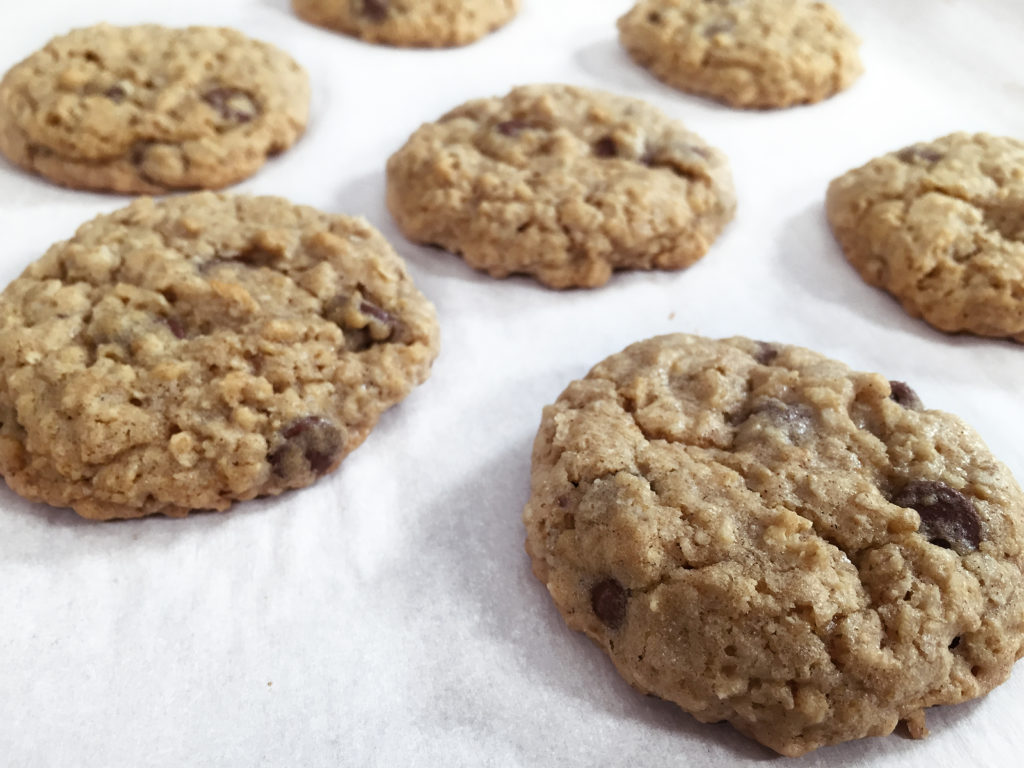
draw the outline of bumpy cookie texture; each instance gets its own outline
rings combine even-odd
[[[642,0],[619,20],[620,40],[634,60],[665,82],[681,90],[713,98],[737,108],[776,108],[820,101],[848,87],[862,72],[858,51],[859,42],[834,9],[825,3],[805,0]]]
[[[388,162],[388,205],[405,236],[461,254],[470,265],[497,277],[525,273],[554,288],[601,286],[616,269],[679,269],[699,260],[732,217],[736,204],[730,171],[724,155],[650,105],[634,99],[564,85],[535,85],[516,88],[503,98],[475,100],[453,110],[436,122],[422,126]]]
[[[296,62],[272,45],[250,39],[232,29],[194,27],[178,30],[151,25],[131,27],[100,26],[76,30],[55,39],[11,69],[0,83],[0,151],[15,164],[68,187],[124,193],[159,193],[171,190],[224,187],[252,175],[272,156],[291,146],[303,132],[308,114],[309,78]]]
[[[299,16],[312,23],[349,34],[369,42],[408,47],[449,47],[469,44],[509,22],[519,10],[519,0],[292,0],[292,5]]]
[[[544,582],[570,627],[585,632],[609,653],[622,675],[636,688],[675,702],[703,722],[725,721],[784,755],[798,755],[824,745],[890,732],[904,719],[917,736],[925,733],[923,708],[978,697],[1005,680],[1024,647],[1024,499],[1008,469],[990,455],[977,435],[953,415],[923,408],[909,385],[851,369],[808,350],[736,338],[720,341],[675,334],[638,343],[601,363],[546,408],[533,452],[532,495],[524,513],[534,573]]]
[[[899,300],[907,312],[946,332],[968,332],[985,336],[1008,337],[1024,343],[1024,141],[987,135],[957,133],[930,142],[913,145],[883,156],[834,180],[829,187],[826,202],[829,224],[849,260],[868,283],[886,290]]]
[[[434,308],[414,287],[401,261],[380,234],[361,219],[329,215],[276,198],[233,197],[202,193],[155,203],[148,198],[83,225],[72,239],[55,245],[0,294],[0,473],[17,493],[97,519],[153,514],[182,515],[193,509],[226,509],[232,502],[310,485],[362,442],[381,414],[426,378],[439,346]]]

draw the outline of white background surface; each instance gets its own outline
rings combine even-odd
[[[567,630],[523,554],[520,514],[528,493],[530,445],[544,405],[601,358],[640,338],[669,331],[746,335],[810,346],[853,365],[910,382],[929,406],[957,412],[980,431],[996,454],[1024,479],[1024,449],[1017,435],[1023,419],[1024,347],[1007,342],[945,336],[906,316],[890,297],[863,284],[842,257],[823,219],[822,200],[828,180],[880,153],[960,129],[1024,136],[1024,83],[1019,56],[1024,6],[1019,0],[835,0],[862,39],[866,74],[848,92],[817,106],[777,112],[739,112],[670,90],[633,65],[617,45],[614,23],[630,0],[525,0],[518,20],[469,48],[430,52],[374,47],[306,25],[291,15],[286,0],[0,0],[0,71],[70,27],[101,21],[228,24],[284,47],[308,68],[314,82],[312,123],[305,138],[236,191],[282,195],[335,212],[364,214],[391,239],[440,313],[444,348],[429,382],[391,412],[339,471],[309,490],[238,506],[228,513],[101,524],[22,500],[0,487],[0,766],[190,766],[553,765],[725,766],[763,763],[774,755],[723,726],[700,725],[673,706],[632,692],[595,645]],[[704,260],[683,273],[619,274],[600,291],[555,293],[523,278],[498,282],[469,270],[458,258],[403,242],[384,207],[384,161],[417,126],[463,101],[531,81],[566,81],[634,94],[652,101],[729,154],[739,194],[738,217]],[[932,736],[922,743],[894,736],[824,749],[786,765],[920,766],[1021,765],[1024,670],[981,701],[928,713]],[[89,217],[123,206],[125,199],[59,189],[0,162],[0,286]]]

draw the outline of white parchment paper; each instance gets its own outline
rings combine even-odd
[[[1024,136],[1024,82],[1020,61],[1024,6],[1020,0],[833,0],[862,38],[866,73],[850,91],[817,106],[773,112],[738,112],[668,89],[631,63],[618,46],[614,23],[630,0],[524,0],[521,16],[503,30],[464,50],[410,51],[376,47],[308,26],[291,15],[287,0],[0,0],[0,69],[5,69],[60,32],[97,22],[231,25],[281,45],[307,66],[314,82],[313,114],[306,138],[235,191],[281,195],[331,211],[364,214],[391,239],[440,313],[444,348],[429,382],[391,412],[338,472],[302,492],[239,505],[228,513],[96,525],[0,490],[0,766],[153,766],[726,766],[762,764],[773,754],[722,726],[700,725],[673,706],[633,692],[591,642],[567,630],[543,588],[530,574],[520,516],[528,491],[530,445],[544,405],[601,358],[640,338],[671,331],[745,335],[805,345],[854,365],[910,382],[930,406],[954,411],[970,422],[1023,480],[1024,347],[1008,342],[944,336],[904,314],[894,300],[863,283],[842,257],[823,219],[822,200],[828,180],[882,152],[961,129]],[[729,154],[739,193],[738,217],[704,260],[682,273],[620,274],[599,291],[551,292],[525,278],[497,281],[473,272],[455,257],[403,242],[384,207],[384,162],[417,126],[469,98],[503,93],[515,83],[565,80],[649,99]],[[928,714],[932,736],[921,743],[894,736],[825,749],[787,765],[1018,766],[1024,744],[1024,670],[983,700]],[[64,190],[0,163],[0,285],[92,216],[121,207],[126,199]]]

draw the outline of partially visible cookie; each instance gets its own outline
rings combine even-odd
[[[0,294],[0,473],[16,493],[97,519],[162,514],[178,516],[195,509],[226,509],[232,502],[306,486],[331,470],[365,439],[381,414],[426,379],[439,346],[435,309],[414,286],[402,262],[381,235],[364,220],[323,213],[276,198],[233,197],[202,193],[155,202],[148,198],[84,224],[71,240],[56,244]]]
[[[513,89],[506,97],[470,101],[420,128],[388,162],[388,205],[400,228],[412,241],[438,245],[463,256],[467,263],[496,277],[527,273],[552,288],[600,286],[618,269],[680,269],[701,258],[732,217],[737,204],[726,156],[655,108],[635,99],[564,85],[532,85]]]
[[[878,158],[831,181],[826,198],[827,215],[833,231],[847,257],[868,283],[894,294],[909,314],[922,318],[940,330],[1010,338],[1024,343],[1024,141],[981,134],[956,133],[928,143],[916,144]]]
[[[533,451],[532,494],[523,514],[533,567],[571,628],[585,632],[610,655],[622,676],[640,690],[674,702],[703,722],[725,721],[780,753],[794,756],[833,743],[890,732],[904,719],[915,736],[925,735],[924,708],[979,697],[1006,680],[1024,649],[1024,496],[1008,469],[992,456],[977,434],[955,416],[924,408],[909,385],[860,372],[805,349],[735,338],[719,341],[679,334],[642,341],[600,363],[545,410]]]
[[[807,0],[641,0],[618,21],[621,42],[635,60],[671,86],[742,108],[777,108],[820,101],[848,87],[862,72],[858,51],[859,41],[829,4]]]
[[[269,157],[289,148],[305,130],[311,91],[306,73],[291,57],[272,45],[253,40],[233,29],[197,27],[174,29],[151,25],[124,27],[101,25],[74,31],[50,41],[46,46],[9,70],[0,83],[0,151],[15,164],[68,187],[124,193],[160,193],[173,190],[224,187],[253,175]]]
[[[343,32],[369,42],[406,47],[449,47],[469,44],[510,21],[518,11],[520,0],[291,0],[297,15],[312,23]]]

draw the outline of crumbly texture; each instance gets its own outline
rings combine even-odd
[[[725,721],[780,753],[796,756],[826,744],[891,732],[902,719],[918,737],[926,734],[923,708],[979,697],[1005,680],[1024,649],[1024,502],[1019,486],[973,431],[953,415],[923,408],[910,386],[872,373],[859,373],[808,350],[736,338],[719,341],[674,334],[641,342],[603,361],[546,408],[533,451],[532,495],[523,513],[535,575],[544,583],[570,627],[584,632],[606,650],[623,676],[636,688],[675,702],[703,722]]]
[[[331,470],[368,435],[381,413],[425,380],[439,347],[434,307],[416,290],[403,264],[382,236],[362,219],[326,214],[276,198],[235,197],[202,193],[155,202],[147,198],[83,225],[71,240],[56,244],[0,294],[0,472],[12,489],[26,498],[74,508],[83,517],[101,519],[162,513],[179,517],[194,509],[223,510],[233,502],[306,486]]]
[[[848,87],[863,72],[858,53],[859,40],[845,24],[836,10],[826,3],[807,0],[641,0],[618,21],[621,42],[636,62],[673,87],[744,108],[777,108],[820,101]]]
[[[733,215],[737,204],[726,156],[653,107],[634,99],[563,85],[533,85],[514,89],[506,97],[474,100],[421,127],[388,162],[388,205],[400,228],[410,240],[439,246],[463,256],[467,263],[496,277],[527,273],[553,288],[601,286],[616,269],[680,269],[702,257]]]
[[[407,47],[453,47],[471,43],[510,21],[518,12],[520,0],[292,0],[293,7],[298,15],[309,22],[357,37],[368,42]]]
[[[307,74],[293,59],[272,45],[250,39],[233,29],[196,27],[173,29],[152,25],[121,27],[102,25],[76,30],[55,39],[7,72],[0,85],[0,151],[16,165],[68,187],[102,191],[155,194],[173,190],[225,187],[254,174],[268,158],[290,147],[306,128],[310,89]]]
[[[832,181],[826,197],[827,215],[833,231],[847,257],[865,281],[894,295],[910,315],[922,318],[940,330],[1010,338],[1024,343],[1024,141],[981,134],[956,133],[931,142],[913,145],[881,157]]]

